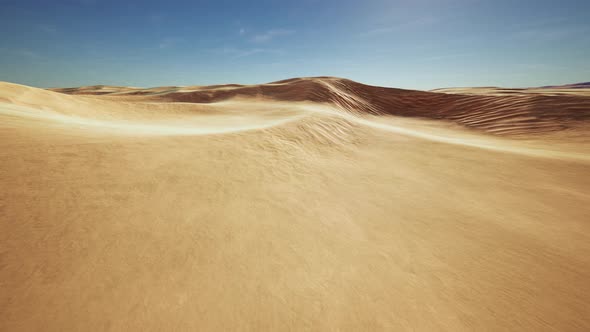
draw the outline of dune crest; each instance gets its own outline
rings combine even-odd
[[[292,102],[301,101],[332,104],[345,111],[378,115],[390,115],[452,121],[460,125],[498,135],[524,135],[557,131],[585,126],[590,122],[590,89],[576,89],[574,94],[568,89],[546,89],[543,94],[536,89],[521,89],[519,93],[507,95],[490,93],[489,88],[485,94],[470,92],[482,90],[462,90],[442,89],[430,92],[370,86],[344,79],[329,77],[318,78],[297,78],[265,84],[245,86],[237,85],[194,87],[176,87],[141,89],[110,87],[89,87],[52,90],[63,93],[117,96],[140,96],[149,100],[171,102],[210,103],[236,98],[258,98]],[[442,93],[451,91],[470,94]],[[564,91],[561,95],[555,92]]]

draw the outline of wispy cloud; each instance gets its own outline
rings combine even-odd
[[[164,16],[160,14],[155,13],[147,16],[147,20],[151,23],[157,25],[162,24],[165,20]]]
[[[241,27],[243,28],[240,28],[238,32],[240,36],[241,35],[244,35],[246,32],[245,28]]]
[[[586,24],[571,24],[568,19],[563,17],[552,17],[522,24],[513,25],[511,38],[533,40],[549,42],[574,37],[586,37],[590,32],[590,27]]]
[[[436,24],[439,20],[433,17],[422,17],[414,20],[402,22],[390,25],[376,27],[360,33],[360,36],[369,36],[386,34],[396,32],[403,32],[412,29],[416,29],[425,27],[430,26]]]
[[[247,49],[243,50],[237,50],[236,53],[234,53],[233,57],[236,58],[246,57],[249,56],[261,53],[267,53],[270,51],[263,49]]]
[[[426,61],[439,61],[455,59],[460,58],[465,58],[472,57],[476,55],[475,53],[455,53],[451,54],[446,54],[442,55],[430,56],[419,59],[419,60]]]
[[[269,30],[268,30],[263,33],[255,35],[251,40],[257,43],[261,43],[268,42],[277,37],[282,36],[291,35],[295,33],[295,31],[294,30],[284,29],[271,29]]]
[[[378,35],[383,34],[389,33],[393,31],[398,30],[398,28],[393,26],[390,26],[386,27],[381,27],[372,29],[361,33],[362,36]]]
[[[538,71],[536,70],[553,71],[560,71],[565,70],[568,68],[565,66],[555,64],[551,64],[543,63],[535,62],[537,63],[520,63],[515,66],[515,67],[527,70],[533,70]]]
[[[39,31],[40,31],[47,34],[54,34],[58,31],[56,27],[52,25],[44,24],[39,24],[38,27]]]
[[[163,49],[168,49],[173,47],[184,41],[184,39],[183,38],[175,37],[169,37],[161,39],[158,45],[158,48]]]
[[[240,48],[224,47],[226,48],[217,49],[213,50],[213,52],[227,56],[233,59],[246,57],[251,56],[258,54],[281,54],[284,52],[278,49],[260,48]]]
[[[29,49],[23,48],[4,48],[0,47],[0,53],[12,57],[32,63],[42,63],[46,61],[46,57],[38,52]]]
[[[33,51],[26,49],[21,49],[23,50],[18,50],[15,52],[16,54],[32,60],[39,60],[43,58],[41,55]]]
[[[546,27],[536,27],[526,28],[515,32],[513,37],[517,39],[522,39],[546,41],[554,41],[561,40],[567,38],[579,36],[587,36],[590,32],[590,27],[586,26],[561,26],[557,27],[553,26],[548,26]]]

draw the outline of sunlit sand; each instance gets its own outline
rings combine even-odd
[[[430,92],[372,87],[336,77],[291,79],[267,84],[151,88],[109,87],[102,86],[46,90],[0,82],[0,312],[0,330],[172,330],[217,331],[224,330],[467,331],[529,330],[590,331],[590,152],[590,95],[585,88],[558,87],[502,92],[497,89],[446,89]]]

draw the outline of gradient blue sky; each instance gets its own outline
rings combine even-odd
[[[499,1],[473,0],[421,0],[339,1],[317,0],[278,1],[145,1],[76,0],[61,1],[0,0],[0,80],[41,87],[58,87],[103,84],[148,87],[152,86],[233,83],[260,83],[300,76],[339,76],[374,85],[422,89],[456,86],[495,86],[522,87],[590,81],[590,1],[567,1],[521,0]]]

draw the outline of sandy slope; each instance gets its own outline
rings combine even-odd
[[[0,330],[300,330],[477,331],[486,330],[579,331],[590,330],[590,180],[589,139],[590,99],[579,95],[468,95],[379,88],[334,78],[306,78],[253,86],[171,87],[149,89],[102,87],[49,91],[0,82]]]
[[[574,84],[559,86],[553,86],[530,88],[509,88],[487,87],[444,88],[431,90],[432,92],[462,94],[494,95],[504,96],[509,95],[528,95],[573,96],[579,96],[590,97],[590,83],[581,83],[579,84]]]

